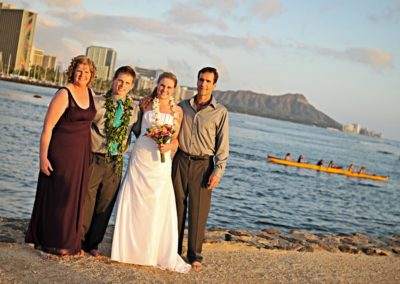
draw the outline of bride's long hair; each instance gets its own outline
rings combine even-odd
[[[176,87],[178,83],[177,76],[170,72],[164,72],[158,77],[157,81],[157,85],[154,89],[151,95],[151,99],[153,100],[157,95],[157,88],[159,83],[165,78],[166,78],[170,79],[174,81],[174,87]]]

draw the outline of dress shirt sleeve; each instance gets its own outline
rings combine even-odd
[[[218,125],[216,138],[215,159],[215,166],[214,170],[212,174],[217,176],[221,178],[223,176],[227,162],[229,154],[229,133],[228,112],[225,110],[221,118],[220,124]]]

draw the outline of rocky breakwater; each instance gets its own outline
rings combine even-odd
[[[234,230],[220,229],[207,229],[204,243],[229,244],[239,243],[260,249],[275,250],[281,250],[307,252],[321,251],[336,252],[355,254],[364,254],[374,256],[389,256],[400,257],[400,236],[373,237],[358,233],[346,235],[342,234],[335,235],[330,233],[312,234],[308,232],[297,230],[293,230],[289,232],[284,232],[274,229],[266,229],[258,231]],[[0,243],[24,243],[24,233],[27,228],[29,220],[12,219],[8,218],[0,217]],[[109,247],[111,243],[114,226],[110,224],[102,245]]]
[[[293,230],[287,233],[274,229],[265,229],[260,231],[226,230],[216,229],[207,231],[205,242],[234,242],[241,243],[261,249],[282,250],[286,250],[306,252],[311,252],[321,250],[332,252],[339,252],[355,254],[361,253],[362,254],[377,256],[400,256],[400,236],[374,237],[359,233],[349,234],[339,234],[337,235],[329,233],[312,234],[308,232],[297,230]]]

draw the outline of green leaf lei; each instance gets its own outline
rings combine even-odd
[[[106,161],[108,162],[115,161],[114,171],[117,173],[122,173],[122,165],[123,157],[122,152],[123,154],[127,147],[126,143],[125,143],[128,137],[128,131],[127,131],[132,113],[133,108],[131,99],[127,96],[123,105],[124,113],[121,119],[121,123],[120,127],[114,127],[113,125],[115,114],[115,109],[116,109],[113,98],[112,92],[110,90],[105,96],[105,106],[106,110],[105,115],[106,120],[105,123],[105,132],[107,140],[106,148],[107,146]],[[109,150],[114,141],[119,144],[118,148],[118,152],[122,154],[112,155]]]

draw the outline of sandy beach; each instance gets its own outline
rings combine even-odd
[[[87,254],[83,257],[58,257],[48,260],[43,259],[40,252],[31,246],[23,242],[23,234],[28,220],[20,220],[0,218],[0,283],[147,283],[307,283],[400,283],[400,257],[398,253],[400,245],[398,237],[390,238],[390,247],[381,240],[381,248],[370,246],[370,250],[357,249],[356,238],[360,247],[365,247],[362,234],[352,239],[353,249],[334,249],[333,247],[317,245],[309,249],[303,249],[293,245],[303,240],[312,240],[314,235],[303,232],[284,233],[274,230],[265,230],[265,234],[222,230],[208,231],[204,246],[204,270],[200,272],[191,271],[187,274],[181,274],[162,270],[152,267],[147,267],[111,262],[108,257],[97,259]],[[99,250],[107,256],[110,256],[112,229],[111,225]],[[285,249],[270,248],[277,238],[273,236],[292,236],[292,240],[285,245],[291,244]],[[255,235],[262,239],[270,239],[270,245],[260,248],[255,239]],[[342,236],[336,236],[338,247],[343,246],[340,242]],[[343,236],[350,242],[349,236]],[[373,243],[371,238],[368,243]]]

